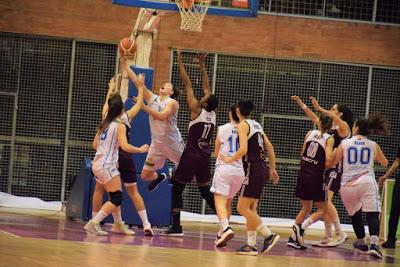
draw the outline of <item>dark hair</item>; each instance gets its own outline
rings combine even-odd
[[[358,134],[366,136],[375,135],[384,135],[388,134],[389,130],[389,125],[388,121],[385,117],[378,113],[376,114],[372,114],[365,118],[358,119],[355,123],[355,127],[356,125],[359,129],[358,130]]]
[[[250,116],[250,115],[254,108],[254,104],[253,104],[252,100],[246,99],[248,100],[239,100],[238,104],[237,102],[237,107],[238,107],[241,114],[242,115],[246,117]]]
[[[230,108],[230,111],[232,118],[235,122],[239,122],[239,119],[236,112],[237,104],[235,103],[236,104],[232,104]]]
[[[107,103],[108,103],[109,109],[106,116],[99,125],[98,124],[97,130],[99,133],[103,132],[110,124],[113,120],[119,117],[124,107],[123,102],[121,96],[117,93],[110,95],[110,96]]]
[[[328,131],[332,126],[332,118],[324,114],[320,114],[319,119],[320,121],[320,125],[321,129],[320,130],[324,133]]]
[[[174,92],[170,97],[176,100],[179,96],[181,92],[179,89],[171,84],[173,88],[173,92]]]
[[[354,114],[350,108],[346,105],[341,103],[336,103],[338,111],[342,113],[341,119],[347,123],[350,129],[353,127],[354,122],[355,118],[354,119]]]
[[[211,94],[208,98],[206,102],[206,106],[203,108],[208,112],[210,112],[214,110],[218,107],[219,102],[217,97],[215,95]]]

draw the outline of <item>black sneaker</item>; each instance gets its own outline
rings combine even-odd
[[[257,248],[246,244],[235,251],[236,254],[244,255],[257,256],[258,254]]]
[[[291,237],[289,237],[289,239],[287,243],[285,244],[288,246],[296,249],[305,250],[308,248],[304,246],[302,246],[295,240]]]
[[[262,249],[261,248],[261,253],[266,253],[273,248],[280,238],[280,236],[274,233],[271,234],[271,235],[266,238],[265,238]]]
[[[231,227],[227,227],[224,231],[221,236],[218,236],[217,234],[217,240],[215,242],[216,247],[224,247],[226,246],[228,241],[232,239],[234,236],[234,232]]]
[[[382,243],[382,247],[385,248],[395,249],[396,247],[396,241],[388,240],[386,242]]]
[[[148,186],[148,190],[151,192],[155,190],[161,182],[162,183],[166,178],[167,180],[167,175],[164,173],[162,173],[158,175],[158,178],[150,182]]]
[[[368,255],[369,254],[377,258],[382,258],[382,256],[383,256],[381,251],[378,245],[374,244],[371,244],[370,246],[370,250],[368,251]]]
[[[356,240],[355,240],[353,244],[353,248],[357,249],[363,252],[367,252],[368,250],[368,245],[366,245],[364,240],[358,239]]]
[[[160,232],[159,235],[162,236],[173,236],[177,237],[182,236],[184,235],[181,226],[171,226],[165,230]]]
[[[304,246],[304,241],[303,239],[304,231],[299,225],[295,224],[294,224],[292,228],[293,228],[293,231],[296,237],[296,239],[297,243],[301,246]]]

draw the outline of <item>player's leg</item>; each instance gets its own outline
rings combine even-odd
[[[95,190],[93,194],[92,201],[92,218],[94,218],[100,210],[103,204],[103,196],[105,189],[104,191],[104,186],[96,180]]]
[[[236,254],[251,255],[258,255],[258,251],[256,246],[257,238],[257,232],[256,228],[261,222],[261,221],[257,214],[256,215],[252,209],[252,203],[259,200],[247,197],[240,197],[237,206],[237,210],[239,214],[246,218],[247,240],[247,244],[236,250]]]
[[[161,150],[161,145],[152,143],[150,146],[146,159],[144,163],[143,168],[141,174],[141,178],[146,181],[153,181],[158,180],[156,181],[162,181],[167,178],[167,175],[163,173],[158,174],[156,171],[160,169],[164,166],[166,158],[162,151]],[[151,191],[155,190],[156,186],[151,186],[152,183],[150,182],[149,186],[149,190]],[[160,183],[159,182],[156,184],[158,185]]]
[[[305,200],[301,199],[301,209],[297,215],[295,219],[295,223],[293,226],[293,233],[291,237],[300,247],[301,249],[304,245],[303,237],[304,233],[304,229],[302,228],[302,224],[310,213],[312,208],[313,201],[311,200]],[[297,245],[295,248],[299,248]],[[290,247],[289,243],[291,242],[287,242]]]
[[[395,248],[396,246],[396,235],[400,214],[400,178],[396,178],[393,190],[392,196],[392,200],[391,202],[392,204],[390,212],[389,224],[389,228],[387,240],[386,242],[382,243],[382,247],[387,248]]]

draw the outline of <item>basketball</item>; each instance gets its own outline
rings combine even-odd
[[[119,52],[121,56],[133,56],[135,53],[137,48],[136,45],[135,41],[128,37],[126,37],[121,40],[119,44]]]

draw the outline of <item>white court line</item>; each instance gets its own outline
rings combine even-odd
[[[16,238],[21,238],[21,236],[16,235],[6,231],[0,230],[0,232],[13,237]]]

